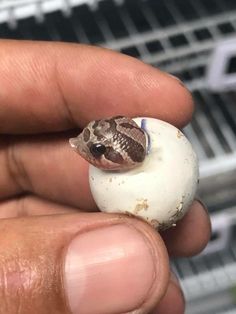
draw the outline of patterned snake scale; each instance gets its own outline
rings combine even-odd
[[[124,170],[133,168],[142,163],[146,155],[146,136],[145,131],[136,124],[132,119],[122,116],[117,116],[111,118],[92,121],[88,124],[78,136],[69,140],[72,148],[91,164],[104,170]]]

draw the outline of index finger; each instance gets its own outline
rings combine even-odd
[[[189,93],[178,80],[140,61],[106,49],[75,44],[30,42],[1,40],[0,45],[0,133],[32,133],[58,131],[78,127],[83,127],[87,122],[98,118],[120,114],[130,116],[150,116],[162,119],[180,127],[186,124],[191,117],[193,109],[192,99]]]

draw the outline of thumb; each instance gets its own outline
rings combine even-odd
[[[40,313],[105,314],[126,313],[138,310],[138,313],[147,313],[161,298],[167,289],[169,268],[166,251],[160,236],[148,225],[138,220],[116,215],[108,215],[99,213],[89,214],[77,214],[31,217],[14,219],[5,219],[0,221],[0,314]]]

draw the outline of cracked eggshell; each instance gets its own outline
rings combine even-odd
[[[122,172],[108,171],[104,171],[90,165],[89,174],[89,180],[92,194],[97,205],[101,211],[111,213],[122,213],[137,216],[145,220],[158,229],[164,229],[175,225],[176,221],[182,218],[187,211],[193,200],[195,195],[198,183],[198,163],[196,155],[190,143],[181,131],[166,122],[152,118],[136,118],[135,120],[138,125],[143,127],[150,139],[150,146],[149,153],[142,164],[131,170]]]

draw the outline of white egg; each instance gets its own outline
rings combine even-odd
[[[152,118],[135,118],[136,123],[144,129],[150,138],[149,147],[149,151],[143,163],[134,169],[121,172],[101,170],[91,165],[89,169],[89,180],[92,194],[97,205],[101,211],[109,213],[122,213],[136,216],[145,220],[159,230],[174,226],[178,220],[182,218],[187,211],[193,200],[195,195],[198,183],[198,161],[195,153],[190,143],[181,131],[172,125],[163,121]]]

